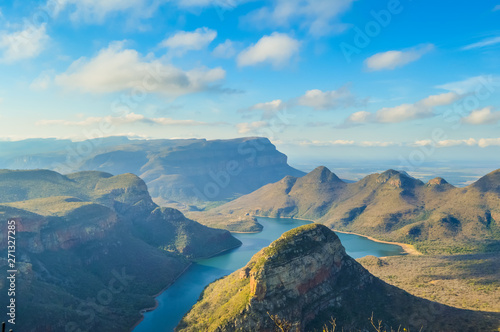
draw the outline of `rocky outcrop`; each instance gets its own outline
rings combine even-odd
[[[84,204],[68,212],[66,216],[62,217],[53,216],[49,217],[36,214],[7,206],[0,205],[0,214],[16,220],[17,242],[18,246],[24,251],[31,253],[41,253],[45,251],[67,250],[84,244],[89,241],[93,241],[103,239],[111,230],[118,220],[117,214],[112,210],[104,206],[96,204]],[[3,224],[1,229],[5,229],[0,237],[0,248],[7,248],[7,235],[6,229]]]
[[[370,328],[369,318],[373,315],[376,321],[381,320],[386,329],[402,327],[411,328],[411,330],[454,331],[462,330],[472,322],[478,330],[495,327],[499,320],[482,314],[455,309],[415,297],[393,286],[388,285],[372,275],[353,259],[347,255],[337,236],[324,225],[310,224],[286,233],[279,239],[255,255],[244,268],[208,286],[199,301],[182,320],[175,331],[216,331],[220,332],[247,331],[277,331],[276,321],[286,322],[289,327],[285,331],[308,331],[319,330],[333,318],[342,329],[349,330],[364,330]]]

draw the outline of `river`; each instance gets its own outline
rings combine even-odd
[[[132,332],[172,332],[182,318],[196,302],[206,285],[245,266],[254,254],[277,239],[285,232],[294,228],[310,223],[311,222],[292,219],[257,218],[264,227],[263,232],[248,234],[232,234],[242,242],[242,246],[212,258],[198,261],[189,268],[175,283],[156,298],[158,305],[156,309],[145,313],[143,321]],[[403,249],[396,245],[376,242],[357,235],[337,233],[348,254],[354,258],[360,258],[370,254],[378,257],[400,255],[404,253]]]

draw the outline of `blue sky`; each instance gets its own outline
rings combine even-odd
[[[496,1],[465,2],[421,0],[417,1],[287,0],[262,1],[242,0],[62,0],[27,1],[14,0],[0,3],[0,139],[15,140],[30,137],[53,137],[78,139],[125,134],[131,137],[162,138],[231,138],[245,136],[267,136],[291,157],[384,158],[411,160],[430,159],[493,159],[500,151],[500,3]]]

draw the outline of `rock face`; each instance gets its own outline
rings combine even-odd
[[[17,313],[24,318],[15,324],[19,331],[71,331],[95,329],[107,331],[126,331],[140,319],[140,310],[153,306],[155,295],[174,281],[189,265],[191,259],[202,258],[239,246],[241,242],[234,238],[228,231],[212,229],[187,218],[179,211],[171,208],[160,208],[152,201],[144,181],[132,174],[113,175],[100,172],[83,172],[64,175],[51,171],[41,170],[19,171],[0,170],[0,240],[0,249],[6,250],[8,245],[7,220],[16,220],[16,263],[19,270],[16,297],[18,301]],[[5,304],[7,292],[5,281],[0,280],[0,301]],[[111,283],[121,282],[120,291],[108,290]],[[7,269],[7,259],[1,258],[0,268]],[[93,301],[97,303],[91,311],[89,303]],[[108,297],[100,297],[105,291]]]
[[[437,241],[452,246],[467,243],[479,248],[488,240],[492,246],[500,240],[500,171],[494,172],[485,176],[473,184],[464,188],[456,188],[441,178],[433,179],[426,184],[406,174],[393,170],[368,176],[355,183],[345,183],[324,167],[319,167],[302,178],[287,177],[280,181],[266,186],[248,195],[243,196],[198,216],[194,213],[192,217],[207,225],[216,225],[227,229],[236,230],[233,225],[242,225],[238,221],[244,218],[250,220],[254,216],[283,217],[314,220],[336,229],[350,231],[397,241]]]
[[[278,151],[267,138],[247,138],[209,141],[205,139],[132,141],[121,137],[75,143],[67,142],[52,142],[54,150],[49,149],[50,144],[44,140],[24,142],[0,143],[4,152],[0,151],[0,167],[25,169],[34,168],[46,168],[65,173],[92,170],[114,174],[131,173],[138,175],[147,183],[151,195],[155,201],[161,205],[177,203],[190,204],[198,204],[208,201],[222,201],[249,193],[267,184],[278,181],[288,175],[298,177],[306,174],[287,165],[287,156]],[[85,145],[85,152],[90,146],[92,153],[84,155],[75,152],[80,148]],[[39,150],[31,148],[39,145]]]
[[[284,331],[308,331],[319,330],[332,319],[336,319],[337,325],[346,330],[364,330],[370,328],[369,318],[373,315],[376,321],[383,320],[383,327],[396,329],[400,326],[417,330],[421,329],[429,331],[451,331],[466,330],[472,321],[476,330],[489,329],[499,323],[498,319],[487,315],[455,309],[415,297],[395,287],[386,284],[372,275],[353,259],[347,255],[337,236],[324,225],[310,224],[286,233],[279,239],[255,255],[244,268],[208,286],[199,301],[182,320],[175,331],[277,331],[276,320],[285,321],[290,327]]]

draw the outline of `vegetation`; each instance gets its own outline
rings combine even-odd
[[[245,309],[250,300],[250,284],[248,278],[241,278],[236,274],[232,274],[222,279],[225,282],[216,282],[207,286],[201,296],[199,301],[195,304],[186,318],[178,326],[176,330],[190,331],[194,332],[203,331],[215,331],[219,326],[223,326]]]
[[[357,260],[372,274],[393,285],[403,289],[414,295],[451,306],[464,309],[500,312],[500,280],[497,275],[500,270],[500,258],[497,253],[486,253],[482,254],[436,256],[400,256],[388,257],[379,259],[372,256]]]
[[[333,229],[358,233],[389,241],[411,243],[424,253],[473,253],[500,250],[500,171],[492,172],[466,188],[455,188],[442,179],[433,179],[426,184],[405,174],[392,170],[379,174],[372,174],[355,183],[345,183],[324,167],[320,167],[301,178],[287,177],[276,183],[265,186],[254,192],[206,212],[194,212],[191,216],[207,225],[229,229],[238,229],[238,220],[248,220],[254,216],[285,217],[312,220],[326,225]]]
[[[296,331],[334,331],[340,327],[345,331],[366,331],[371,329],[375,331],[419,331],[423,326],[425,330],[440,331],[473,330],[489,331],[500,326],[500,314],[462,310],[422,299],[384,282],[372,275],[342,251],[338,238],[327,227],[316,224],[309,224],[286,233],[279,239],[256,254],[244,268],[209,285],[202,294],[198,302],[183,319],[176,331],[212,331],[225,332],[255,330]],[[385,261],[373,257],[362,262],[368,267],[372,265],[377,269],[388,269]],[[398,265],[401,274],[388,274],[382,278],[393,284],[399,275],[412,272],[402,265]],[[496,277],[495,264],[488,267],[491,279]],[[406,263],[414,269],[423,268],[417,264]],[[308,241],[315,241],[317,246],[308,246]],[[494,294],[490,298],[491,302],[499,294]],[[491,291],[490,287],[477,291]],[[406,256],[415,259],[423,256]],[[380,317],[380,321],[373,318]]]
[[[140,310],[154,306],[154,296],[174,281],[191,263],[189,259],[203,258],[241,245],[226,231],[212,229],[185,218],[180,211],[156,206],[152,201],[143,180],[131,174],[116,176],[99,172],[81,172],[65,176],[54,172],[41,170],[29,171],[5,171],[0,171],[0,218],[5,219],[17,218],[16,249],[16,262],[18,269],[16,299],[19,303],[18,314],[24,319],[16,321],[19,331],[55,331],[96,329],[106,331],[122,331],[128,329],[141,318]],[[7,293],[5,280],[0,280],[0,300],[5,304]],[[0,235],[0,248],[7,248],[7,238]],[[0,259],[0,268],[7,269],[7,259]],[[6,234],[6,222],[0,226],[1,234]]]

